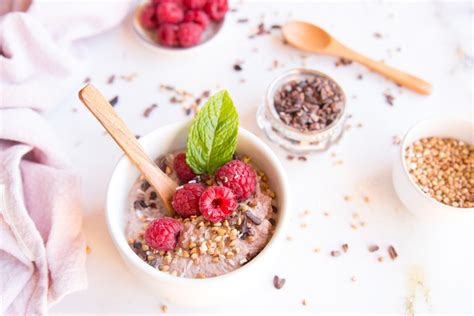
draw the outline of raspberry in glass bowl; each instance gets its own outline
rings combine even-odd
[[[192,48],[201,47],[210,42],[221,30],[224,24],[225,16],[229,9],[227,0],[149,0],[143,2],[137,6],[133,20],[133,27],[139,39],[146,44],[156,50],[172,52],[181,51],[186,51]]]

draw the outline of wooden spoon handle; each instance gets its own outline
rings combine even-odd
[[[176,190],[177,184],[158,168],[145,152],[133,134],[128,128],[121,118],[117,115],[112,106],[100,92],[93,86],[93,85],[89,84],[79,91],[79,98],[113,138],[123,151],[156,191],[161,198],[170,215],[175,214],[171,204],[172,197]]]
[[[340,55],[345,58],[358,62],[394,81],[395,82],[400,85],[410,89],[418,93],[425,95],[431,94],[432,90],[432,85],[429,83],[419,78],[391,67],[381,62],[378,62],[360,54],[346,47],[343,48],[345,49],[341,49]]]

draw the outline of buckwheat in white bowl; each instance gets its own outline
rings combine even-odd
[[[394,187],[401,200],[409,210],[419,217],[437,221],[441,220],[474,218],[474,180],[473,176],[474,156],[474,127],[472,123],[461,119],[449,118],[424,120],[412,127],[407,133],[401,145],[400,152],[394,161],[393,174]]]

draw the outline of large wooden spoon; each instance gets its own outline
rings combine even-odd
[[[128,157],[159,195],[170,215],[175,214],[171,204],[172,197],[176,190],[177,184],[158,168],[151,158],[145,152],[133,134],[128,128],[121,118],[117,115],[112,106],[102,94],[92,85],[88,84],[83,89],[79,91],[79,98],[107,131]]]
[[[431,84],[421,79],[386,65],[386,64],[372,60],[350,49],[339,42],[323,29],[313,24],[299,21],[293,21],[284,25],[282,29],[284,37],[288,43],[300,49],[311,52],[336,56],[351,60],[360,63],[392,80],[397,83],[421,94],[427,95],[431,93],[432,89]]]

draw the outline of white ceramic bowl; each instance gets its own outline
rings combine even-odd
[[[422,138],[433,136],[455,138],[473,145],[474,131],[473,123],[465,120],[453,118],[436,118],[422,121],[414,125],[406,134],[401,145],[400,150],[394,161],[392,176],[395,189],[400,199],[407,208],[418,217],[435,221],[466,220],[472,220],[474,217],[474,208],[456,208],[439,202],[423,192],[410,176],[404,157],[406,148],[414,142]]]
[[[122,157],[114,169],[108,188],[106,202],[106,219],[111,237],[123,259],[139,279],[149,286],[156,295],[163,299],[176,304],[198,306],[211,306],[242,295],[249,295],[249,291],[256,282],[270,282],[272,275],[268,272],[272,266],[272,257],[277,251],[283,235],[287,220],[288,206],[288,193],[286,176],[280,162],[275,155],[265,143],[254,135],[240,127],[237,144],[237,151],[249,155],[258,167],[268,175],[270,186],[276,191],[279,213],[279,219],[273,236],[267,245],[257,256],[244,266],[232,272],[216,277],[205,279],[196,279],[176,277],[159,271],[141,260],[129,246],[125,235],[126,217],[129,205],[128,196],[131,188],[139,173],[126,157]],[[185,147],[190,122],[185,122],[162,127],[141,138],[140,142],[147,153],[151,157],[156,157]]]
[[[218,34],[222,33],[223,28],[225,24],[226,18],[218,22],[211,22],[210,24],[203,33],[201,42],[197,45],[190,47],[182,48],[184,47],[168,47],[161,45],[155,41],[154,37],[156,32],[148,30],[141,25],[140,18],[142,10],[150,1],[144,0],[139,3],[135,9],[132,23],[134,31],[139,41],[149,48],[157,52],[167,55],[174,55],[178,54],[183,55],[187,55],[194,54],[208,48],[218,38]]]

